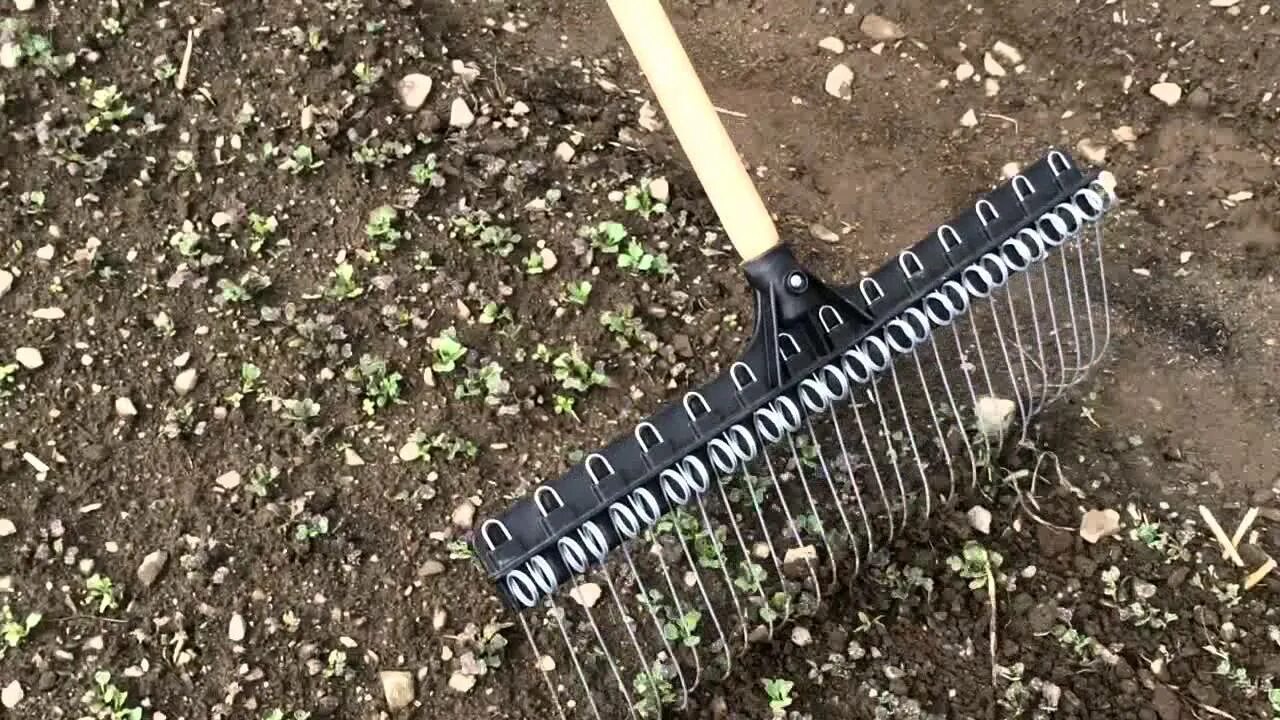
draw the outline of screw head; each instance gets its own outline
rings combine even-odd
[[[796,271],[787,276],[786,283],[787,287],[794,293],[802,293],[808,289],[809,282],[807,277],[803,272]]]

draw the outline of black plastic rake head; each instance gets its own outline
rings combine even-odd
[[[611,443],[494,518],[483,521],[472,541],[477,555],[505,601],[515,609],[533,608],[563,584],[603,562],[621,544],[644,533],[668,513],[705,493],[716,477],[734,474],[743,464],[802,425],[811,416],[822,414],[892,367],[893,362],[967,314],[971,304],[992,295],[1019,275],[1046,262],[1058,247],[1078,236],[1109,209],[1115,197],[1060,150],[1052,152],[853,286],[828,286],[802,267],[783,245],[743,265],[755,294],[755,331],[741,357],[717,378],[656,411],[630,434]],[[1029,401],[1021,412],[1035,409]]]

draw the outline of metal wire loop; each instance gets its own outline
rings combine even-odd
[[[789,333],[784,332],[778,334],[778,349],[782,360],[787,360],[796,355],[801,354],[801,349],[794,336]],[[785,351],[784,340],[789,344],[793,351],[789,354]]]
[[[664,494],[672,503],[683,506],[689,503],[694,494],[687,477],[674,468],[669,468],[662,471],[660,475],[660,481]]]
[[[829,333],[844,323],[843,319],[839,312],[832,305],[824,305],[819,308],[818,317],[825,331]],[[834,322],[831,322],[826,315],[830,315],[834,318]]]
[[[757,382],[757,377],[750,366],[738,360],[731,367],[730,372],[731,378],[735,385],[736,389],[740,392],[748,386]],[[745,383],[741,382],[738,376],[740,370],[745,371],[750,379]]]
[[[642,451],[649,452],[652,445],[657,445],[664,442],[664,438],[657,428],[650,422],[646,421],[640,423],[634,431],[634,435]],[[643,431],[647,429],[655,442],[651,445],[645,441],[645,434]]]
[[[1020,202],[1025,200],[1035,193],[1035,187],[1028,178],[1021,174],[1013,176],[1012,184],[1015,194]],[[1022,188],[1025,187],[1025,192]]]
[[[586,553],[581,544],[573,538],[567,536],[560,539],[557,543],[561,558],[566,566],[573,571],[580,574],[586,573],[589,565]]]
[[[1001,217],[992,203],[985,199],[977,201],[975,206],[975,210],[978,217],[984,227],[988,227],[992,223]]]
[[[733,474],[737,467],[738,457],[728,442],[721,437],[711,439],[708,443],[708,456],[716,470],[725,475]]]
[[[615,529],[621,537],[628,539],[634,538],[641,528],[640,523],[632,509],[620,502],[615,502],[609,506],[609,515]]]
[[[646,488],[641,487],[632,492],[630,496],[630,504],[632,508],[639,517],[647,526],[651,526],[657,522],[661,515],[661,508],[655,496]]]
[[[508,573],[506,580],[509,593],[518,603],[527,608],[532,608],[537,605],[538,595],[537,589],[533,582],[523,570],[517,569]]]
[[[490,551],[495,550],[496,546],[489,534],[489,529],[495,526],[500,529],[505,538],[504,542],[511,541],[513,538],[508,528],[500,520],[494,519],[488,519],[481,525],[480,534],[482,538],[486,543]]]
[[[604,562],[609,549],[606,537],[600,527],[593,521],[585,521],[579,530],[579,535],[583,544],[586,548],[598,562]]]
[[[1056,177],[1061,175],[1069,170],[1071,166],[1066,157],[1059,151],[1056,150],[1049,153],[1048,159],[1051,169]]]
[[[701,403],[703,410],[703,415],[711,414],[711,410],[705,397],[700,393],[696,391],[690,391],[685,394],[683,400],[683,405],[687,416],[691,422],[699,418],[694,413],[690,404],[691,399],[695,399]]]
[[[924,272],[924,267],[918,256],[911,249],[900,253],[898,257],[898,264],[905,277],[909,279]],[[908,260],[913,265],[914,269],[908,269]]]
[[[956,247],[962,243],[962,239],[954,228],[949,225],[942,225],[936,232],[937,238],[945,253],[949,253]]]
[[[1049,247],[1057,248],[1067,239],[1068,229],[1065,221],[1055,213],[1051,212],[1043,215],[1036,221],[1035,225]]]
[[[872,277],[864,277],[859,284],[859,290],[866,304],[869,306],[873,304],[884,297],[884,291],[877,281]],[[874,298],[869,292],[869,288],[874,291]]]
[[[593,453],[585,459],[584,466],[593,484],[599,485],[600,479],[592,465],[593,461],[603,465],[607,472],[603,477],[608,477],[614,474],[614,469],[608,459],[599,453]]]
[[[681,470],[693,489],[700,494],[705,493],[710,487],[711,478],[705,464],[697,456],[691,455],[681,460],[680,464]]]
[[[563,500],[559,493],[551,486],[544,485],[538,487],[533,494],[535,504],[543,517],[546,517],[549,513],[544,504],[542,497],[544,494],[548,493],[553,497],[557,504],[557,509],[565,506]]]

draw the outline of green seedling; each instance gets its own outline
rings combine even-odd
[[[60,76],[75,63],[75,53],[55,54],[53,45],[50,39],[46,36],[34,33],[22,33],[19,45],[21,59],[56,76]]]
[[[310,519],[296,524],[294,530],[294,535],[295,539],[301,542],[308,542],[312,540],[328,534],[330,529],[329,521],[326,516],[320,515],[316,515]]]
[[[252,363],[241,363],[238,386],[236,391],[229,394],[225,397],[226,401],[234,407],[239,407],[245,397],[258,391],[257,383],[261,376],[261,370]]]
[[[524,259],[523,263],[526,275],[539,275],[546,272],[545,263],[542,253],[539,250],[535,249],[530,251],[529,255]]]
[[[626,228],[621,223],[606,221],[593,226],[585,226],[579,229],[578,236],[589,240],[593,248],[605,254],[618,254],[621,249],[621,243],[629,236]]]
[[[451,236],[470,240],[473,248],[481,249],[503,258],[507,257],[521,241],[522,237],[507,227],[491,224],[491,216],[483,211],[475,211],[451,220]]]
[[[378,410],[399,402],[402,389],[403,377],[399,372],[390,372],[386,360],[377,356],[366,354],[360,358],[358,367],[347,371],[346,380],[363,386],[362,408],[366,415],[374,415]]]
[[[329,678],[342,678],[346,675],[347,669],[347,655],[343,650],[334,649],[329,652],[327,657],[325,669],[323,673],[324,677]]]
[[[763,592],[762,584],[767,578],[767,574],[763,567],[756,563],[743,560],[739,565],[739,573],[733,578],[733,583],[741,592],[758,594]]]
[[[701,613],[695,610],[691,610],[672,621],[666,622],[663,626],[663,634],[668,641],[678,643],[683,646],[692,648],[700,644],[701,637],[696,634],[701,618]]]
[[[448,542],[446,546],[449,559],[454,560],[472,560],[475,556],[474,549],[470,543],[462,539],[456,539]]]
[[[616,311],[606,311],[601,314],[599,320],[601,325],[608,330],[621,350],[630,349],[634,343],[655,351],[658,345],[658,338],[652,333],[647,331],[642,320],[634,315],[634,307],[630,305],[623,305]]]
[[[876,627],[884,629],[883,621],[883,616],[878,615],[872,616],[862,610],[857,612],[858,625],[853,628],[852,633],[859,634],[867,632]]]
[[[237,282],[227,278],[219,279],[218,284],[222,299],[229,304],[236,304],[247,303],[272,286],[272,282],[269,277],[254,270],[250,270],[243,274]]]
[[[43,616],[39,613],[28,613],[20,623],[14,615],[9,606],[5,605],[0,613],[0,637],[4,642],[4,646],[0,648],[0,658],[3,658],[5,651],[10,648],[18,648],[39,624]]]
[[[483,325],[493,325],[501,321],[511,322],[513,318],[512,314],[509,308],[494,302],[487,302],[482,310],[477,322]]]
[[[662,214],[666,212],[667,208],[665,204],[654,200],[650,191],[650,179],[642,179],[639,185],[630,186],[625,190],[624,201],[624,206],[627,211],[635,212],[648,221],[653,214]]]
[[[318,417],[321,411],[321,405],[310,398],[302,398],[298,399],[282,399],[283,416],[288,420],[300,425],[306,425]]]
[[[295,147],[290,156],[280,163],[279,169],[284,170],[294,175],[304,175],[313,173],[323,166],[324,162],[316,159],[312,149],[309,145],[301,144]]]
[[[35,190],[21,193],[19,197],[19,212],[24,215],[33,216],[43,214],[45,209],[46,195],[43,191]]]
[[[264,216],[251,212],[248,217],[251,238],[249,248],[250,253],[256,255],[260,253],[268,242],[272,239],[278,229],[278,222],[274,215]]]
[[[674,671],[660,661],[655,661],[651,670],[638,672],[633,681],[634,694],[636,698],[633,708],[637,716],[644,719],[660,717],[662,707],[675,703],[677,698],[674,687],[671,681],[674,676]]]
[[[575,345],[571,350],[561,353],[552,360],[553,376],[563,390],[581,393],[587,393],[592,387],[606,385],[609,378],[601,371],[590,364],[583,356],[579,347]]]
[[[357,91],[361,94],[367,94],[371,92],[375,84],[382,78],[384,71],[379,65],[371,65],[365,62],[357,62],[352,71],[352,73],[357,81]]]
[[[195,229],[194,225],[189,221],[184,221],[182,227],[171,235],[169,241],[170,245],[175,248],[183,258],[197,258],[202,255],[202,237]]]
[[[1268,691],[1268,699],[1271,709],[1272,714],[1274,719],[1280,719],[1280,688],[1273,688]]]
[[[269,467],[259,464],[250,473],[246,489],[251,494],[264,498],[271,494],[274,489],[280,475],[280,468],[273,466]]]
[[[503,399],[510,391],[510,382],[503,378],[503,368],[498,362],[491,362],[479,368],[470,370],[469,374],[455,389],[455,398],[462,399],[472,397],[483,397],[486,403],[493,406],[500,405]]]
[[[628,243],[625,251],[618,256],[617,264],[619,268],[625,269],[634,274],[651,274],[663,276],[671,274],[672,269],[665,253],[654,255],[646,251],[641,243],[633,240]]]
[[[570,303],[581,306],[587,306],[592,289],[592,282],[583,280],[581,281],[573,281],[566,283],[564,290],[563,299]]]
[[[96,720],[141,720],[143,716],[143,708],[136,706],[128,707],[128,694],[111,682],[111,674],[106,671],[99,671],[94,674],[94,688],[86,692],[82,697],[82,703],[87,706],[92,718]]]
[[[434,372],[446,374],[454,372],[458,363],[466,354],[468,350],[458,339],[455,328],[450,327],[431,340],[431,347],[436,356],[432,366]]]
[[[990,587],[993,591],[995,584],[995,573],[1002,564],[1003,560],[1001,555],[993,551],[989,551],[980,544],[972,541],[965,544],[960,557],[952,556],[947,559],[947,565],[963,578],[968,579],[970,589],[977,590]]]
[[[432,436],[420,431],[415,431],[408,439],[400,451],[400,457],[407,462],[418,460],[430,462],[437,456],[443,456],[446,461],[452,461],[460,456],[472,461],[478,456],[479,448],[475,443],[464,438],[453,436],[446,432],[440,432]]]
[[[1054,626],[1052,633],[1059,643],[1068,648],[1078,661],[1085,665],[1091,664],[1101,653],[1102,647],[1094,638],[1064,625]]]
[[[382,168],[387,166],[397,159],[405,157],[412,153],[413,149],[411,145],[392,140],[377,141],[373,138],[368,138],[356,147],[352,153],[352,158],[357,164],[366,165]]]
[[[784,717],[785,709],[791,705],[793,700],[790,694],[794,686],[794,682],[786,679],[764,679],[762,682],[769,701],[769,705],[775,717]]]
[[[331,273],[329,286],[325,291],[325,296],[335,300],[351,299],[361,296],[364,290],[357,280],[354,267],[349,263],[344,262],[337,265]]]
[[[0,363],[0,401],[12,397],[16,384],[16,377],[20,366],[16,363]]]
[[[435,188],[442,187],[445,183],[444,177],[437,171],[437,158],[435,154],[429,154],[423,162],[413,164],[410,168],[410,178],[414,184],[421,187],[428,186]]]
[[[575,411],[577,399],[572,396],[561,394],[555,394],[553,397],[553,412],[558,415],[565,414],[570,416],[580,422],[581,420]]]
[[[116,132],[120,130],[119,122],[133,115],[134,109],[123,96],[115,84],[95,89],[91,80],[85,79],[80,86],[88,92],[89,117],[84,126],[84,130],[89,133],[107,131]]]
[[[118,609],[118,601],[115,595],[115,588],[112,580],[108,577],[95,573],[85,580],[86,597],[84,601],[86,605],[96,606],[98,614],[102,614],[109,610]]]

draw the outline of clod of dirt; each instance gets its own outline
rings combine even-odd
[[[800,626],[795,626],[792,631],[790,638],[792,643],[800,647],[804,647],[812,644],[813,639],[811,633],[807,628]]]
[[[1076,148],[1080,155],[1089,162],[1096,165],[1102,164],[1106,159],[1108,149],[1106,145],[1087,138],[1079,141]]]
[[[656,132],[661,130],[664,126],[662,122],[658,118],[658,111],[650,102],[646,101],[640,108],[637,114],[637,121],[641,128],[649,132]]]
[[[218,476],[215,480],[215,484],[228,491],[236,489],[241,483],[241,476],[239,472],[232,470]]]
[[[445,565],[438,560],[432,559],[428,559],[418,567],[418,575],[421,577],[430,577],[439,575],[445,572]]]
[[[1189,94],[1188,101],[1189,105],[1194,108],[1200,110],[1206,109],[1210,106],[1211,100],[1211,96],[1208,90],[1203,87],[1198,87]]]
[[[861,21],[860,30],[867,36],[878,41],[891,41],[903,38],[906,34],[902,27],[895,22],[879,15],[869,14]]]
[[[1181,702],[1175,693],[1165,685],[1157,685],[1153,690],[1151,705],[1160,720],[1180,720],[1182,713],[1182,707]]]
[[[975,414],[977,422],[977,428],[985,437],[995,440],[1002,438],[1009,428],[1016,410],[1016,404],[1008,399],[991,396],[983,396],[978,399],[975,408]]]
[[[0,45],[0,68],[9,69],[15,69],[19,64],[21,53],[19,46],[13,42],[7,42]]]
[[[465,100],[462,98],[456,98],[451,105],[450,118],[449,122],[452,127],[463,129],[471,127],[475,121],[475,116]]]
[[[426,102],[433,85],[432,79],[428,76],[418,73],[413,73],[403,77],[397,85],[397,89],[402,103],[408,110],[417,110]]]
[[[1083,515],[1079,532],[1080,537],[1090,544],[1095,544],[1103,538],[1116,534],[1120,528],[1120,516],[1118,512],[1112,509],[1090,510]]]
[[[475,507],[470,501],[465,501],[454,509],[451,515],[451,522],[456,526],[462,529],[470,529],[473,524],[475,513]]]
[[[977,126],[979,121],[975,111],[972,109],[968,109],[962,116],[960,120],[961,127],[971,128]]]
[[[842,63],[833,67],[826,77],[824,88],[828,95],[848,101],[852,95],[851,90],[854,74],[850,67]]]
[[[971,527],[978,532],[985,535],[990,533],[992,518],[991,512],[981,505],[975,505],[968,510],[967,515],[967,519]]]
[[[116,398],[114,404],[114,408],[117,415],[122,418],[136,417],[139,412],[130,398],[121,396]]]
[[[992,53],[989,52],[984,54],[983,62],[984,70],[988,75],[995,77],[1007,77],[1007,72],[1004,68],[995,58]]]
[[[379,673],[379,677],[389,709],[393,711],[402,709],[411,705],[415,698],[415,688],[413,674],[407,671],[383,671]]]
[[[0,537],[8,537],[16,534],[17,530],[16,526],[13,521],[7,518],[0,518]]]
[[[1023,61],[1023,57],[1019,51],[1015,48],[1002,41],[997,41],[992,48],[995,53],[1014,65],[1020,65]]]
[[[1116,141],[1124,143],[1132,143],[1137,141],[1138,135],[1132,126],[1124,125],[1112,130],[1112,136]]]
[[[7,709],[14,709],[21,703],[25,696],[24,690],[18,680],[14,680],[6,686],[0,693],[0,705]]]
[[[14,280],[13,274],[6,270],[0,269],[0,298],[2,298],[9,292],[12,287]]]
[[[839,55],[844,53],[846,48],[844,41],[837,37],[833,36],[826,36],[818,42],[818,47],[829,52]]]
[[[1152,85],[1149,91],[1151,95],[1167,105],[1171,106],[1175,105],[1181,100],[1183,92],[1182,88],[1178,84],[1167,82],[1162,82]]]
[[[967,62],[963,62],[958,65],[955,70],[955,76],[957,81],[964,82],[975,76],[976,70],[973,65]]]
[[[187,395],[195,386],[198,380],[198,371],[194,368],[190,368],[183,371],[176,376],[173,385],[175,391],[181,396]]]
[[[580,584],[570,591],[570,596],[580,605],[586,608],[593,608],[599,600],[602,594],[602,589],[598,584],[589,582]]]
[[[651,181],[648,187],[652,199],[658,202],[667,203],[670,199],[670,188],[669,181],[664,177],[659,177]]]
[[[136,571],[136,576],[139,581],[145,587],[150,587],[156,581],[166,565],[168,558],[168,553],[162,550],[158,550],[146,555]]]
[[[477,681],[475,676],[466,674],[461,672],[453,672],[448,681],[448,686],[455,691],[461,693],[469,692],[475,685]]]
[[[14,355],[15,359],[20,365],[29,370],[37,369],[43,366],[44,362],[42,354],[38,349],[24,346],[16,349]]]
[[[240,642],[244,640],[246,636],[246,624],[244,618],[240,613],[234,613],[231,617],[228,626],[228,638],[234,642]]]

